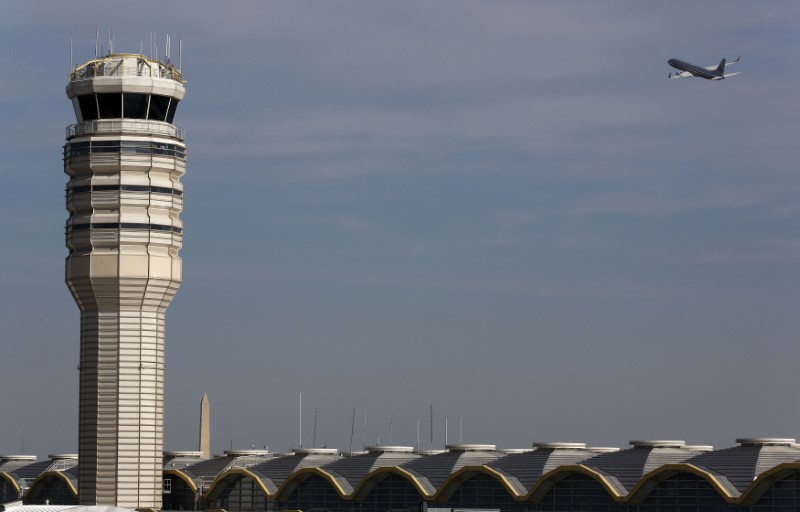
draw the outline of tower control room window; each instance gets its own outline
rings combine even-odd
[[[165,121],[167,113],[169,108],[170,98],[166,96],[152,95],[151,97],[148,118],[154,120]]]
[[[89,95],[85,95],[77,97],[82,119],[82,121],[89,121],[98,119],[97,105],[94,93]]]
[[[122,93],[97,93],[97,101],[100,115],[100,119],[115,119],[122,118]]]
[[[144,94],[130,93],[123,93],[123,118],[140,119],[147,119],[148,95]]]
[[[91,121],[99,119],[148,119],[173,123],[179,100],[168,96],[133,93],[97,93],[78,96],[74,101],[78,122]]]

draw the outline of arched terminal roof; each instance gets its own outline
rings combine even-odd
[[[232,450],[227,452],[222,456],[218,456],[189,465],[182,468],[174,467],[169,467],[169,462],[164,466],[165,474],[174,474],[188,483],[192,482],[194,489],[204,490],[210,487],[220,474],[232,468],[244,468],[261,463],[270,458],[271,454],[264,450]]]
[[[544,476],[531,491],[531,495],[540,498],[552,487],[553,483],[566,473],[575,472],[582,472],[598,480],[616,500],[628,495],[639,483],[644,475],[664,465],[680,463],[697,455],[697,450],[687,447],[684,441],[672,440],[635,440],[630,442],[631,448],[614,452],[601,453],[574,465],[565,465]]]
[[[297,448],[288,456],[273,458],[261,463],[245,468],[238,468],[232,467],[221,473],[208,490],[207,497],[215,500],[227,484],[235,479],[245,477],[253,478],[267,496],[273,497],[280,491],[289,478],[302,469],[311,468],[318,469],[327,464],[339,459],[341,456],[336,449],[318,448]]]
[[[50,481],[55,480],[63,481],[72,496],[77,499],[78,493],[78,466],[75,465],[62,470],[53,469],[46,471],[41,474],[31,483],[30,487],[25,494],[25,501],[31,501],[36,500],[39,495],[48,485]]]
[[[535,450],[519,453],[509,454],[504,457],[488,463],[486,466],[501,474],[512,488],[517,497],[526,495],[534,486],[542,476],[564,465],[576,464],[598,454],[598,452],[587,449],[585,443],[534,443]]]
[[[497,451],[495,445],[486,444],[474,445],[447,445],[447,451],[439,454],[422,457],[403,464],[398,467],[410,476],[423,494],[430,497],[436,494],[451,475],[468,466],[483,466],[503,456],[503,454]]]
[[[24,457],[18,456],[5,456],[5,461],[0,468],[0,477],[8,481],[20,492],[25,493],[33,482],[42,475],[48,472],[61,471],[71,468],[77,465],[77,455],[73,454],[51,454],[49,458],[41,461],[31,462],[35,457],[28,456]]]
[[[373,446],[367,448],[365,453],[336,460],[323,466],[322,469],[334,479],[346,496],[351,496],[362,481],[370,474],[382,468],[396,467],[421,457],[420,455],[413,453],[413,448],[404,446]]]
[[[783,463],[788,463],[800,460],[800,449],[792,438],[742,438],[737,440],[740,446],[714,451],[706,452],[687,460],[685,464],[690,465],[710,474],[724,487],[729,497],[738,497],[747,490],[760,475]]]

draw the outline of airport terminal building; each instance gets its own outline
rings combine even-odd
[[[738,511],[800,511],[800,448],[793,439],[777,438],[737,439],[738,446],[717,450],[673,440],[632,441],[627,449],[587,447],[584,443],[536,443],[532,449],[499,450],[493,445],[450,445],[443,451],[418,451],[404,446],[373,446],[360,453],[344,454],[330,448],[302,448],[283,455],[260,450],[229,451],[205,460],[200,452],[165,452],[163,467],[163,510],[293,511],[376,512],[380,511],[463,510],[495,510],[521,512],[567,511],[638,512],[677,511],[709,512]],[[0,456],[0,498],[4,502],[22,500],[25,504],[77,505],[77,473],[80,462],[75,454],[55,454],[43,462],[31,456]]]

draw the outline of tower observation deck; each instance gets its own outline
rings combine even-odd
[[[70,74],[66,92],[74,107],[77,123],[67,127],[63,169],[70,178],[65,190],[69,217],[66,223],[66,282],[81,312],[79,423],[79,502],[83,505],[113,505],[130,508],[162,508],[162,487],[164,356],[164,315],[183,278],[179,252],[182,242],[183,187],[180,181],[185,172],[186,149],[182,130],[173,124],[177,107],[185,93],[181,72],[172,65],[134,54],[110,54],[76,67]]]

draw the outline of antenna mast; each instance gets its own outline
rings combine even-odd
[[[96,36],[95,55],[95,59],[99,59],[99,26],[100,25],[96,26]]]
[[[302,393],[299,393],[299,447],[302,448]]]
[[[351,432],[349,450],[349,451],[352,456],[353,450],[353,442],[354,432],[355,418],[356,410],[354,407],[353,410],[351,428]]]
[[[390,412],[389,431],[389,445],[393,444],[392,443],[392,439],[393,419],[393,408],[390,408]]]
[[[317,421],[318,409],[315,409],[314,423],[314,427],[312,441],[312,447],[316,447],[316,439],[317,425]]]
[[[447,446],[448,442],[448,419],[446,416],[445,421],[445,447]]]
[[[433,447],[433,406],[431,403],[430,408],[430,449],[434,448]]]
[[[363,449],[366,450],[367,430],[367,412],[365,408],[364,415],[364,419],[363,440]]]

